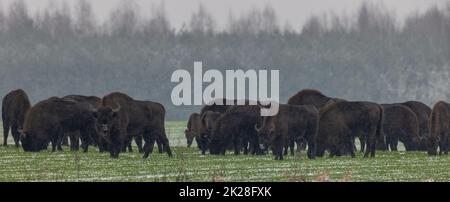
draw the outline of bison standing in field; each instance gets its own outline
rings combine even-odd
[[[443,101],[438,101],[434,106],[431,113],[429,125],[430,129],[430,133],[427,144],[428,148],[428,155],[437,155],[437,150],[439,146],[439,156],[443,153],[447,155],[448,153],[448,149],[450,141],[450,104]]]
[[[260,107],[256,105],[231,106],[227,111],[216,120],[212,131],[211,140],[209,144],[210,154],[225,154],[226,149],[233,144],[234,152],[237,156],[243,147],[244,150],[245,155],[250,151],[251,154],[256,154],[258,151],[258,140],[257,133],[254,129],[254,125],[259,122],[260,116]]]
[[[276,160],[283,160],[283,148],[286,144],[291,146],[291,152],[293,152],[293,144],[296,139],[305,139],[308,144],[308,149],[307,156],[311,159],[315,158],[315,147],[319,121],[319,114],[317,110],[314,106],[306,105],[305,106],[289,105],[283,104],[279,106],[279,111],[277,115],[269,117],[262,117],[263,119],[261,127],[254,126],[258,133],[259,143],[263,145],[268,145],[271,147]]]
[[[184,132],[186,137],[187,145],[188,149],[192,144],[195,137],[196,138],[198,136],[200,129],[201,120],[200,119],[200,114],[196,113],[192,113],[189,118],[187,125],[187,127]],[[201,147],[198,144],[199,148]]]
[[[46,149],[49,143],[52,142],[52,151],[54,151],[58,145],[58,150],[62,150],[60,146],[63,135],[71,132],[80,131],[80,137],[84,140],[89,138],[89,131],[93,131],[93,109],[91,105],[60,98],[53,97],[46,100],[39,102],[28,111],[24,124],[24,128],[21,132],[21,140],[24,151],[35,152]],[[82,148],[86,150],[87,152],[87,148]]]
[[[400,103],[398,103],[408,107],[409,108],[415,113],[419,123],[419,133],[421,141],[419,150],[420,149],[422,151],[426,151],[427,149],[427,142],[429,134],[429,119],[432,109],[425,104],[417,101],[407,101],[409,102]]]
[[[3,141],[4,139],[3,145],[6,146],[9,133],[10,129],[12,134],[16,147],[19,147],[20,136],[19,129],[23,127],[24,119],[25,121],[25,116],[27,112],[31,106],[27,95],[22,89],[18,89],[13,91],[9,93],[3,98],[2,107],[3,134],[4,136]]]
[[[419,149],[420,140],[419,131],[419,124],[415,113],[409,108],[403,105],[395,104],[382,104],[383,109],[384,113],[384,120],[383,125],[384,133],[386,144],[384,149],[389,149],[392,151],[397,151],[397,146],[399,140],[404,144],[406,151],[415,151]]]
[[[364,140],[367,146],[364,156],[366,158],[369,154],[373,157],[375,156],[376,144],[377,139],[382,136],[383,126],[383,111],[381,106],[375,103],[367,102],[337,102],[328,105],[320,110],[319,132],[318,133],[316,151],[317,156],[323,156],[325,150],[329,150],[330,154],[330,157],[337,156],[341,156],[343,151],[350,151],[351,156],[355,157],[353,140],[355,137],[359,137]]]
[[[199,134],[196,137],[196,141],[198,145],[202,155],[205,155],[207,149],[211,138],[211,134],[213,129],[213,127],[217,120],[222,114],[218,112],[208,111],[206,111],[201,115],[200,120]]]
[[[122,93],[115,92],[103,97],[95,113],[97,130],[100,135],[106,142],[112,158],[117,158],[120,151],[131,144],[132,137],[142,135],[145,141],[143,152],[146,159],[152,151],[155,141],[160,140],[162,144],[162,150],[166,151],[170,157],[172,154],[169,145],[164,126],[165,110],[161,104],[155,102],[145,101],[137,101]],[[139,140],[135,142],[139,144]]]
[[[70,100],[76,102],[82,103],[86,103],[90,105],[94,108],[97,103],[101,100],[99,97],[94,96],[72,95],[67,95],[69,96],[64,96],[62,99]],[[70,149],[73,151],[78,151],[79,149],[79,145],[80,135],[79,131],[75,131],[77,132],[69,133],[65,134],[63,139],[62,141],[62,145],[66,145],[69,144],[64,142],[68,142],[67,139],[70,138]],[[97,145],[100,151],[103,151],[104,149],[99,141],[98,135],[96,135],[96,130],[91,130],[93,131],[90,131],[91,136],[89,137],[88,142],[82,142],[82,148],[88,147],[84,145],[86,144],[93,144]]]

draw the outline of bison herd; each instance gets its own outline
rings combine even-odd
[[[132,151],[131,143],[133,139],[138,146],[139,152],[143,153],[146,159],[152,151],[156,142],[160,152],[167,152],[168,156],[172,156],[164,125],[165,111],[164,106],[156,102],[135,100],[125,94],[116,92],[100,98],[93,96],[70,95],[61,98],[53,97],[43,100],[32,106],[25,92],[19,89],[9,93],[4,97],[2,107],[2,116],[4,131],[4,143],[6,147],[10,128],[16,145],[19,148],[19,140],[24,151],[31,152],[36,152],[47,149],[48,145],[52,145],[52,151],[62,150],[61,146],[70,137],[70,150],[78,151],[80,139],[82,151],[87,152],[89,146],[97,146],[100,152],[109,152],[112,158],[117,158],[120,152]]]
[[[326,150],[330,157],[348,155],[355,157],[356,150],[355,138],[359,139],[361,147],[359,151],[364,153],[364,157],[374,157],[376,150],[386,150],[397,151],[398,141],[404,144],[406,151],[427,151],[429,155],[443,154],[448,154],[450,128],[450,104],[439,100],[432,109],[423,103],[415,101],[391,104],[380,104],[362,101],[348,101],[343,99],[327,97],[317,90],[305,89],[292,96],[286,104],[280,104],[278,114],[270,117],[259,116],[262,105],[251,105],[247,99],[244,105],[238,105],[237,101],[221,99],[203,106],[199,113],[190,114],[185,135],[188,148],[195,141],[202,156],[209,150],[209,154],[222,155],[228,150],[232,150],[237,155],[241,153],[255,155],[265,155],[271,150],[276,160],[283,160],[283,155],[294,154],[295,144],[298,152],[306,149],[307,157],[311,159],[324,156]],[[123,93],[115,92],[101,98],[93,96],[71,95],[60,98],[52,97],[39,102],[32,106],[25,92],[19,89],[9,93],[4,97],[2,105],[2,118],[4,130],[4,145],[6,145],[10,130],[16,147],[22,146],[24,151],[33,152],[44,150],[51,144],[53,151],[62,150],[61,145],[68,145],[70,140],[70,150],[78,151],[80,146],[85,153],[90,146],[96,146],[100,152],[108,152],[112,158],[118,158],[120,152],[132,151],[132,141],[134,140],[140,153],[147,159],[156,143],[160,153],[166,152],[169,158],[172,154],[164,127],[165,109],[163,105],[157,102],[136,100]],[[231,105],[222,105],[216,103],[235,103]]]

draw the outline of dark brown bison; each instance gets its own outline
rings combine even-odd
[[[200,129],[201,120],[200,119],[200,114],[196,113],[192,113],[189,118],[187,125],[187,127],[184,131],[187,143],[187,147],[189,147],[192,145],[194,138],[196,138],[198,136]],[[199,147],[200,149],[200,146]]]
[[[21,140],[24,151],[35,152],[46,149],[48,144],[52,142],[52,151],[54,151],[58,145],[58,150],[62,150],[60,146],[63,135],[71,132],[80,131],[80,136],[83,140],[89,138],[89,131],[93,131],[93,109],[91,105],[85,103],[81,103],[59,98],[53,97],[38,103],[29,110],[26,116],[23,130],[21,132]]]
[[[415,113],[419,123],[419,133],[421,141],[419,150],[426,151],[427,149],[427,142],[429,134],[429,119],[431,112],[432,111],[430,107],[425,104],[421,102],[415,101],[407,101],[409,102],[399,103],[401,104],[408,107]]]
[[[84,103],[90,104],[93,108],[101,99],[98,97],[94,96],[72,95],[68,95],[61,98],[70,101],[70,100],[75,102]],[[62,145],[68,145],[68,138],[70,138],[70,149],[73,151],[78,151],[80,142],[79,143],[80,138],[80,134],[79,131],[75,131],[77,132],[70,133],[66,133],[62,141]],[[82,147],[83,149],[87,146],[83,144],[93,144],[98,146],[100,151],[102,151],[105,149],[99,144],[98,140],[98,136],[94,133],[96,133],[94,129],[90,134],[92,135],[88,138],[88,142],[82,142]]]
[[[355,137],[360,137],[367,146],[364,156],[366,158],[369,154],[373,157],[375,156],[376,144],[377,139],[382,136],[383,126],[383,111],[381,106],[375,103],[367,102],[337,102],[326,106],[320,110],[319,132],[318,132],[316,152],[317,156],[323,156],[325,150],[329,150],[330,154],[330,157],[343,155],[343,151],[350,151],[350,156],[355,157],[353,141]]]
[[[209,143],[211,139],[211,135],[213,128],[213,127],[217,120],[222,114],[218,112],[210,111],[206,111],[201,115],[200,120],[199,134],[196,137],[196,141],[198,145],[202,155],[205,155]]]
[[[450,137],[450,104],[443,101],[438,101],[434,106],[432,110],[429,122],[430,131],[430,135],[429,135],[427,144],[428,148],[428,155],[437,155],[437,150],[439,146],[439,156],[443,153],[447,155],[448,153],[448,149],[450,140],[449,135]]]
[[[144,154],[143,158],[147,158],[153,149],[153,146],[156,140],[161,140],[163,150],[171,157],[171,152],[166,134],[164,125],[165,111],[164,107],[159,103],[147,101],[137,101],[126,95],[125,94],[116,92],[103,97],[95,113],[97,130],[101,137],[105,142],[110,152],[111,157],[116,158],[118,157],[120,151],[131,144],[132,137],[141,136],[145,139],[145,144],[143,150]],[[116,112],[114,112],[114,109],[121,109]]]
[[[300,91],[293,96],[289,98],[288,103],[286,104],[295,105],[311,105],[315,106],[319,110],[325,106],[330,100],[337,101],[346,101],[341,99],[328,97],[324,95],[319,91],[314,89],[305,89],[301,91]]]
[[[2,107],[3,134],[4,136],[3,141],[4,139],[3,145],[6,146],[9,133],[10,129],[12,134],[16,147],[19,147],[20,136],[19,129],[23,127],[24,119],[25,121],[25,116],[27,112],[31,106],[27,95],[22,89],[18,89],[13,91],[9,93],[3,98]]]
[[[291,145],[291,148],[296,139],[305,139],[308,144],[308,149],[307,156],[311,159],[315,158],[315,147],[319,121],[319,113],[315,107],[310,105],[298,106],[300,105],[289,105],[281,104],[279,107],[279,111],[277,115],[269,117],[262,117],[263,121],[261,127],[254,126],[257,132],[258,132],[259,142],[263,148],[266,144],[271,147],[276,160],[283,160],[283,147],[286,145]],[[291,151],[293,151],[292,147]]]
[[[212,130],[211,139],[209,144],[210,154],[225,154],[226,149],[233,144],[234,152],[237,156],[243,148],[244,150],[244,154],[250,153],[255,154],[257,153],[258,141],[257,133],[254,129],[254,125],[259,122],[260,116],[260,107],[256,105],[241,105],[236,106],[232,106],[216,120]]]
[[[406,151],[414,151],[418,150],[420,142],[419,129],[419,124],[415,113],[409,108],[403,105],[395,104],[382,104],[384,114],[383,129],[385,138],[386,146],[382,149],[389,149],[392,151],[397,151],[397,146],[399,140],[404,144]]]

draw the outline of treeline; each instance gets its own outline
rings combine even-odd
[[[282,102],[302,88],[316,88],[328,95],[353,100],[370,100],[382,103],[417,100],[430,104],[440,99],[449,100],[450,72],[450,4],[444,7],[433,7],[422,13],[413,13],[404,20],[398,20],[393,12],[380,5],[362,4],[355,14],[347,16],[328,14],[311,17],[299,31],[280,22],[274,9],[269,6],[251,10],[245,15],[237,16],[230,15],[226,28],[219,29],[212,13],[200,5],[180,30],[172,27],[162,5],[149,9],[141,9],[132,1],[122,1],[112,10],[109,18],[101,22],[90,4],[87,0],[81,0],[73,7],[60,3],[38,12],[31,13],[23,1],[19,0],[0,8],[0,94],[4,95],[15,88],[23,88],[30,96],[33,103],[47,97],[80,94],[101,96],[114,91],[122,91],[136,98],[161,102],[166,106],[168,120],[187,119],[188,114],[200,107],[175,107],[171,104],[170,93],[176,84],[169,81],[173,70],[182,68],[193,70],[193,61],[203,61],[204,69],[279,69]],[[151,13],[149,18],[143,17],[142,12]]]

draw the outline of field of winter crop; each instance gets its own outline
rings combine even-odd
[[[185,148],[184,134],[185,122],[168,122],[167,130],[174,153],[174,157],[170,158],[165,154],[153,153],[149,159],[143,160],[140,153],[121,153],[119,159],[111,159],[107,153],[100,154],[95,148],[91,147],[89,153],[71,152],[66,146],[64,151],[52,153],[48,151],[37,153],[26,153],[20,148],[0,146],[0,181],[149,181],[153,182],[170,181],[310,181],[450,181],[450,157],[446,156],[438,157],[428,157],[425,152],[377,152],[375,159],[358,157],[353,159],[349,157],[333,158],[319,158],[315,160],[308,160],[305,153],[294,156],[287,156],[285,160],[279,161],[272,160],[272,156],[248,156],[244,155],[236,156],[231,153],[224,156],[201,156],[195,146],[189,149]],[[10,136],[10,144],[13,138]]]

